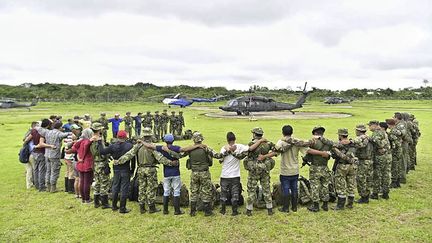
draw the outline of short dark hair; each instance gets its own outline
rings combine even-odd
[[[286,125],[282,127],[282,132],[284,136],[291,136],[293,132],[293,130],[292,126],[288,125]]]
[[[31,127],[33,127],[37,125],[39,123],[37,121],[33,121],[31,124]]]
[[[403,117],[401,113],[400,112],[396,112],[395,114],[394,112],[394,117],[399,120],[403,120]]]
[[[49,128],[47,127],[51,126],[51,121],[48,119],[43,119],[41,123],[41,127],[45,128]]]
[[[59,122],[55,122],[53,126],[54,129],[60,129],[62,126],[63,125],[62,122],[58,121]]]
[[[325,131],[324,129],[317,129],[313,131],[312,134],[315,135],[323,135]]]
[[[341,136],[343,138],[348,138],[348,135],[338,135]]]
[[[385,122],[380,122],[379,125],[382,129],[383,128],[388,129],[388,124]]]
[[[228,132],[226,138],[227,136],[227,141],[229,142],[237,140],[236,139],[236,137],[234,133],[232,132]]]
[[[54,120],[57,118],[57,115],[51,115],[49,118],[49,119]]]

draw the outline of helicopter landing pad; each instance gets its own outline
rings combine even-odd
[[[235,113],[231,112],[216,112],[212,113],[206,113],[205,115],[208,117],[218,118],[239,119],[311,119],[334,118],[345,118],[352,116],[350,114],[342,113],[332,113],[310,112],[296,112],[294,115],[290,112],[260,112],[254,113],[248,116],[244,115],[240,116]]]

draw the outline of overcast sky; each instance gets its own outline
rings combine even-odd
[[[306,81],[313,87],[336,89],[359,88],[384,88],[419,87],[424,79],[432,80],[432,0],[349,0],[344,1],[278,0],[127,0],[0,0],[0,84],[18,84],[26,82],[87,83],[101,85],[105,83],[118,84],[133,84],[137,82],[149,82],[160,85],[224,86],[228,88],[245,89],[254,84],[271,87],[298,87]]]

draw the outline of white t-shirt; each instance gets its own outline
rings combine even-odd
[[[223,159],[222,166],[221,178],[233,178],[240,177],[240,160],[236,158],[232,155],[231,154],[227,156]],[[235,144],[236,148],[234,152],[235,154],[239,154],[244,152],[248,150],[249,146],[244,145],[240,144]],[[221,152],[222,154],[226,151],[224,147],[222,147]]]

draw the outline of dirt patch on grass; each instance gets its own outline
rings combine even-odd
[[[213,113],[206,113],[205,115],[208,117],[218,118],[239,119],[311,119],[334,118],[344,118],[351,117],[351,114],[341,113],[332,113],[310,112],[296,112],[294,115],[290,112],[264,112],[254,113],[249,116],[239,116],[235,113],[225,112],[215,112]]]

